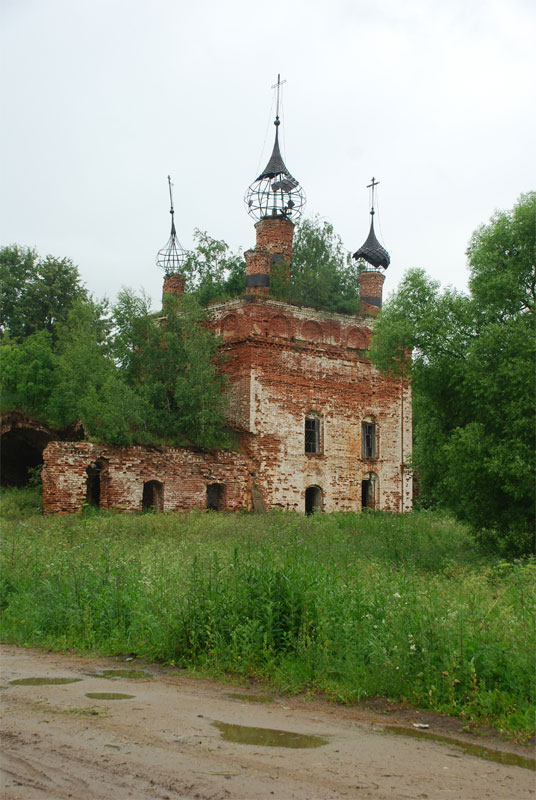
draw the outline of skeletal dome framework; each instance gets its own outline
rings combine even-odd
[[[249,187],[244,198],[248,212],[256,221],[268,217],[282,217],[290,219],[295,223],[301,216],[302,210],[305,204],[305,195],[301,186],[288,170],[281,156],[278,135],[280,123],[279,114],[279,90],[281,85],[280,76],[278,76],[277,91],[277,110],[274,124],[276,129],[274,145],[272,154],[264,170]]]
[[[158,251],[156,258],[156,265],[165,271],[166,275],[173,275],[181,272],[185,264],[188,257],[187,251],[183,248],[178,239],[174,221],[174,211],[172,193],[172,186],[170,176],[168,175],[169,192],[170,196],[171,232],[168,240],[165,246]]]

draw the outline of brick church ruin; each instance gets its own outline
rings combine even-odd
[[[273,264],[292,265],[293,230],[304,203],[303,191],[284,164],[278,144],[279,115],[275,116],[275,148],[265,169],[248,190],[245,203],[255,221],[256,247],[246,252],[245,292],[239,297],[213,303],[208,308],[209,324],[220,337],[225,357],[222,368],[228,379],[228,421],[239,432],[239,449],[235,452],[177,447],[112,447],[85,441],[50,441],[43,452],[43,509],[47,513],[78,512],[85,503],[129,511],[153,508],[168,512],[204,508],[223,510],[278,508],[303,512],[358,511],[366,507],[401,512],[412,509],[412,477],[407,464],[412,440],[411,389],[405,382],[384,377],[372,365],[368,357],[371,329],[382,302],[383,270],[389,265],[389,255],[375,238],[373,205],[369,237],[353,257],[367,262],[360,276],[361,312],[354,315],[327,312],[277,299],[270,295],[270,274]],[[164,292],[183,293],[184,287],[172,213],[172,235],[163,256],[165,269]]]

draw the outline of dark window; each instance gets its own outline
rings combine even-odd
[[[215,484],[207,485],[207,510],[221,511],[225,509],[226,501],[226,489],[224,484],[213,483]]]
[[[321,452],[320,418],[316,416],[312,416],[305,419],[305,453],[317,454]]]
[[[376,423],[364,422],[362,424],[362,458],[372,459],[376,457]]]

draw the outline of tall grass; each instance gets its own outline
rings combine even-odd
[[[262,515],[204,513],[132,516],[100,513],[85,517],[41,517],[27,493],[3,493],[3,539],[1,557],[1,635],[5,641],[111,654],[133,651],[143,656],[220,675],[225,672],[265,679],[286,692],[319,692],[346,704],[377,695],[490,723],[511,731],[532,731],[534,715],[534,561],[504,562],[481,554],[463,526],[428,512],[402,516],[378,513],[321,515],[310,517],[281,513]]]

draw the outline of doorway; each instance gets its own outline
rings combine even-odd
[[[88,466],[86,470],[86,504],[95,508],[99,508],[101,504],[101,478],[102,464],[97,462]]]
[[[373,473],[369,473],[361,482],[361,503],[362,509],[368,508],[372,509],[376,508],[377,497],[376,499],[378,482],[377,481],[377,476]]]
[[[321,488],[317,486],[311,486],[306,489],[305,496],[305,511],[306,515],[310,515],[314,513],[319,513],[322,511],[323,497],[323,492]]]
[[[226,488],[224,484],[215,483],[207,485],[207,510],[220,511],[225,510]]]
[[[143,488],[142,503],[142,511],[147,511],[152,510],[159,511],[163,511],[163,484],[155,480],[144,482]]]

